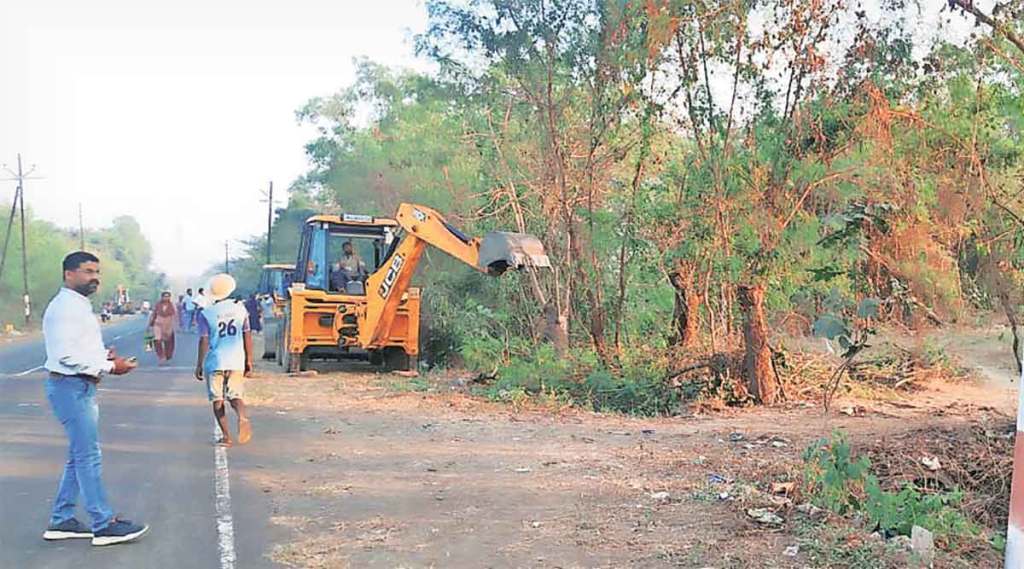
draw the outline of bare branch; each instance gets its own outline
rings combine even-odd
[[[984,13],[974,4],[973,0],[949,0],[950,4],[974,16],[977,21],[983,23],[988,26],[994,31],[1008,40],[1024,54],[1024,39],[1017,35],[1014,31],[992,17]]]

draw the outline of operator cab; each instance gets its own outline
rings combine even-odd
[[[283,299],[287,297],[287,291],[292,279],[292,273],[294,269],[293,265],[275,264],[264,265],[257,291],[260,296],[271,297],[277,299]]]
[[[310,219],[304,228],[296,268],[304,267],[305,271],[296,270],[293,281],[303,283],[307,289],[361,296],[365,294],[366,279],[384,263],[397,243],[399,227],[392,220],[377,220],[370,216],[360,216],[347,214],[343,216],[316,216]]]

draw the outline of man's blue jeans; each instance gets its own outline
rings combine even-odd
[[[53,507],[50,524],[57,525],[74,517],[76,504],[79,493],[83,496],[86,509],[91,517],[91,527],[94,532],[108,526],[113,516],[101,478],[102,470],[101,452],[98,437],[98,406],[95,399],[96,383],[76,377],[49,377],[45,383],[46,393],[53,412],[64,428],[69,441],[68,456]]]

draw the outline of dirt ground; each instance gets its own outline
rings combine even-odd
[[[519,567],[555,568],[654,567],[732,568],[761,567],[794,568],[832,566],[806,537],[819,522],[797,511],[798,496],[772,491],[772,484],[791,482],[798,476],[801,453],[809,444],[841,427],[857,442],[880,445],[911,430],[1005,424],[1016,411],[1011,369],[995,378],[984,374],[1001,366],[988,350],[1000,340],[995,329],[949,340],[942,348],[965,359],[964,365],[986,369],[980,380],[919,384],[911,395],[865,401],[846,398],[836,406],[852,409],[853,415],[825,413],[816,402],[798,401],[776,409],[748,408],[682,418],[635,418],[537,406],[514,407],[490,402],[447,387],[445,377],[412,380],[358,366],[307,377],[288,377],[268,364],[250,384],[249,398],[257,419],[270,423],[259,443],[275,448],[275,457],[246,480],[272,497],[280,541],[268,547],[267,556],[285,566],[320,568],[367,567],[444,568]],[[759,523],[747,512],[761,507],[781,517],[781,523]]]

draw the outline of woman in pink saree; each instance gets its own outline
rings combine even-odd
[[[169,291],[164,291],[159,302],[155,306],[151,314],[149,325],[153,332],[156,353],[159,366],[167,365],[173,357],[175,344],[175,327],[178,317],[178,312],[173,302]]]

